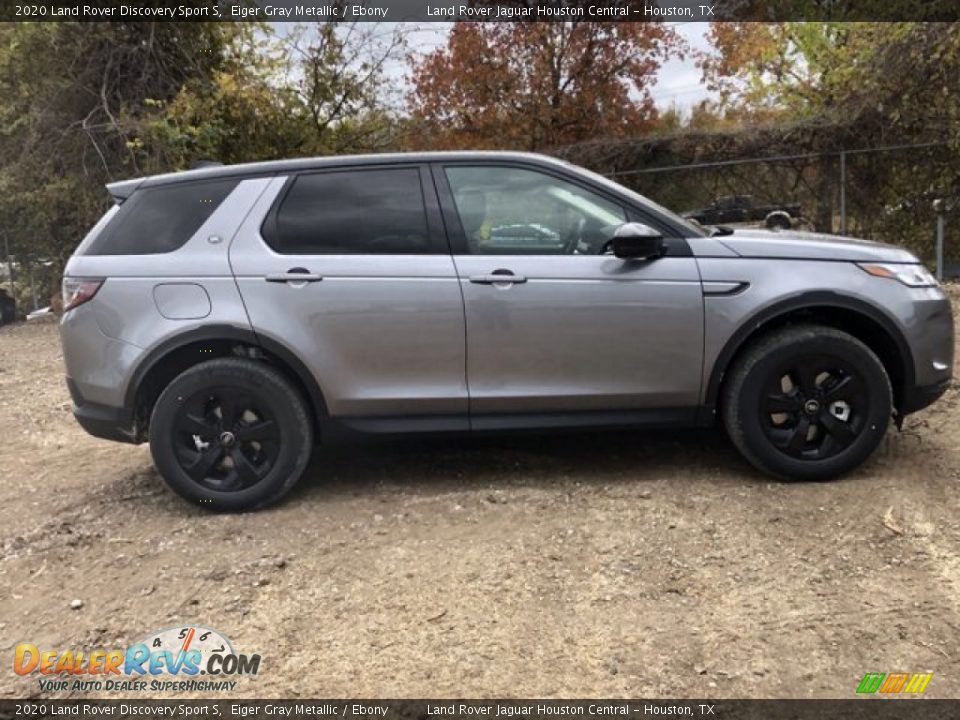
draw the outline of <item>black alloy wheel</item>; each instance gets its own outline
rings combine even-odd
[[[773,373],[760,400],[760,411],[763,418],[762,426],[767,439],[780,451],[794,458],[817,460],[825,459],[848,448],[859,436],[869,415],[870,399],[864,382],[857,369],[838,357],[816,354],[799,356]]]
[[[733,443],[748,461],[764,472],[787,480],[829,480],[857,467],[875,451],[888,429],[893,409],[893,391],[885,365],[865,343],[848,333],[829,326],[798,324],[774,329],[752,341],[736,357],[725,378],[720,401],[724,425]]]
[[[263,362],[239,358],[223,358],[203,362],[183,372],[164,389],[153,408],[149,429],[151,452],[160,475],[176,493],[208,510],[241,511],[255,509],[276,501],[290,490],[303,473],[313,449],[313,423],[305,399],[294,385],[277,369]]]
[[[174,419],[175,453],[180,466],[193,481],[212,490],[223,491],[234,491],[248,488],[264,479],[276,462],[280,449],[279,428],[267,404],[239,388],[219,387],[195,394],[182,404]]]

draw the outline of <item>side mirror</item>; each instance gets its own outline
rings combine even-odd
[[[629,222],[619,226],[610,242],[614,255],[619,258],[626,259],[650,259],[662,256],[665,249],[663,237],[660,232],[641,223]]]

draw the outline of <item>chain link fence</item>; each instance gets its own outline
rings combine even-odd
[[[779,207],[800,204],[799,218],[791,223],[794,227],[888,242],[907,247],[947,277],[960,277],[960,159],[942,142],[898,144],[823,152],[807,152],[608,170],[603,174],[678,212],[708,209],[717,203],[750,202],[757,206]],[[938,226],[941,231],[941,250],[938,254]],[[754,224],[763,224],[763,219],[752,218]]]

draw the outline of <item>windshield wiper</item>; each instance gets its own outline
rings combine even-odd
[[[734,234],[734,229],[726,226],[710,226],[710,237],[722,236],[726,236]]]

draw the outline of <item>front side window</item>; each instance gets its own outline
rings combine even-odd
[[[626,221],[625,209],[599,195],[574,184],[540,172],[521,168],[484,166],[480,167],[447,167],[445,171],[471,254],[519,254],[528,255],[599,254],[618,226]]]
[[[419,170],[415,168],[391,168],[335,171],[298,176],[281,202],[272,223],[268,222],[264,229],[264,237],[277,252],[287,254],[401,254],[430,252],[430,243]]]

